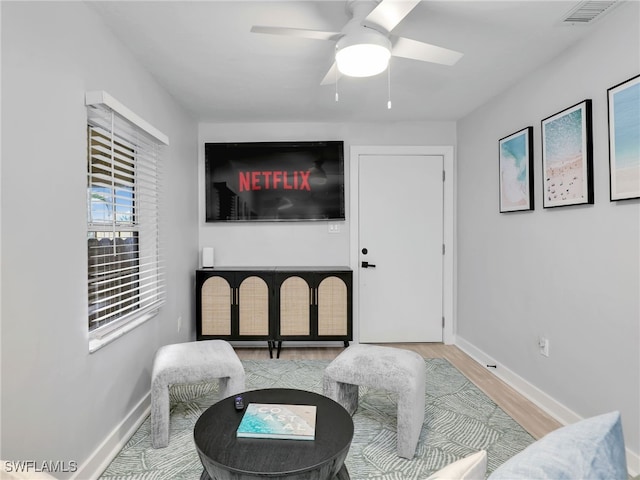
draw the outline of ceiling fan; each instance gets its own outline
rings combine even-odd
[[[381,73],[386,69],[391,56],[400,57],[451,66],[455,64],[463,55],[462,53],[426,43],[394,35],[390,33],[416,6],[421,0],[347,0],[347,8],[353,18],[338,32],[271,26],[253,26],[250,32],[289,36],[300,38],[335,41],[336,45],[335,61],[320,85],[333,84],[340,74],[358,77],[367,77]]]

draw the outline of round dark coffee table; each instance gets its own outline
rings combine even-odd
[[[244,405],[251,403],[272,403],[317,405],[315,440],[295,440],[236,438],[236,431],[244,412],[234,409],[234,396],[223,399],[206,410],[197,421],[194,428],[194,441],[204,469],[201,480],[254,480],[258,478],[297,480],[348,480],[349,476],[344,464],[351,442],[354,430],[352,418],[342,406],[327,397],[311,392],[292,389],[265,389],[243,392]]]

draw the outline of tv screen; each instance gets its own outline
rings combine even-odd
[[[344,141],[307,141],[297,142],[205,143],[206,222],[263,221],[345,220],[344,183]]]

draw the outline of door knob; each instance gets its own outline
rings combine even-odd
[[[366,261],[362,261],[361,265],[363,269],[364,268],[374,268],[377,266],[374,264],[372,264]]]

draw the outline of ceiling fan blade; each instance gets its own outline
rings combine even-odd
[[[263,26],[252,26],[251,32],[295,37],[300,38],[323,40],[338,40],[343,34],[339,32],[334,32],[314,30],[283,27]]]
[[[391,54],[394,56],[429,62],[450,66],[454,65],[463,55],[462,53],[452,50],[402,37],[392,36],[391,39],[393,45]]]
[[[335,61],[323,79],[320,85],[330,85],[336,83],[336,79],[340,78],[342,74],[341,74],[337,68],[337,64]]]
[[[420,0],[382,0],[365,19],[363,23],[367,24],[372,23],[383,28],[388,32],[392,31],[419,2],[420,4]]]

